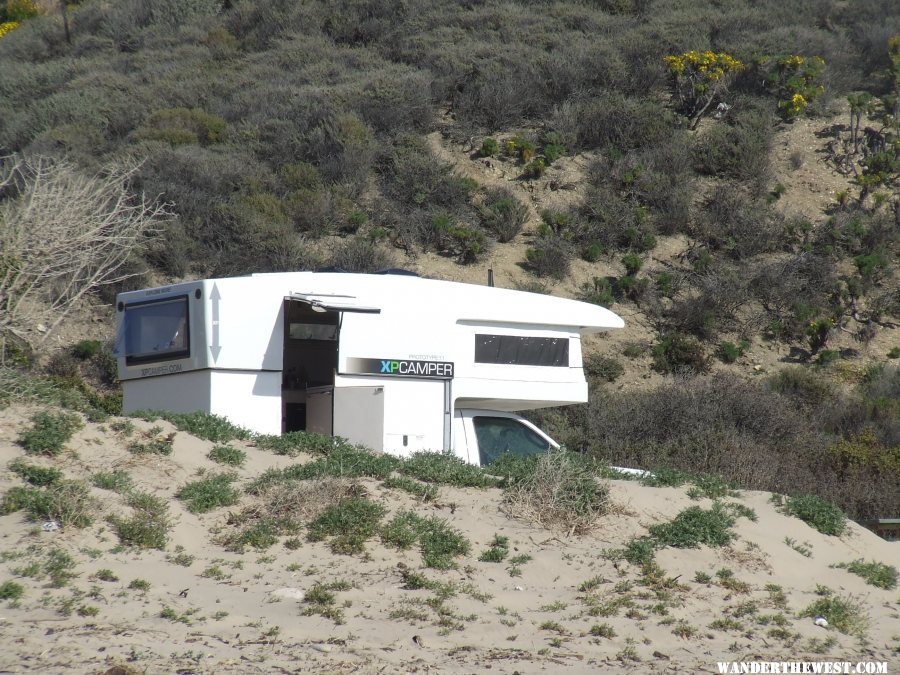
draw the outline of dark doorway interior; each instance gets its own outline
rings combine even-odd
[[[284,347],[282,377],[282,432],[306,430],[306,390],[312,387],[333,386],[338,356],[339,313],[331,311],[316,311],[307,303],[295,300],[284,300]]]

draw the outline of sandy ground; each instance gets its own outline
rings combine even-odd
[[[424,569],[418,550],[398,552],[372,539],[361,556],[334,555],[324,543],[306,542],[304,527],[295,534],[303,543],[294,551],[279,543],[263,551],[229,552],[216,541],[230,528],[229,517],[253,499],[245,494],[240,504],[195,516],[173,494],[201,472],[222,470],[205,456],[214,444],[177,431],[171,456],[133,455],[125,448],[153,425],[136,419],[132,437],[112,431],[110,424],[87,424],[57,458],[29,457],[29,462],[60,467],[69,478],[86,478],[97,471],[126,470],[138,488],[168,499],[174,524],[165,551],[122,548],[104,516],[128,512],[119,494],[92,487],[102,511],[91,527],[46,532],[19,512],[0,517],[0,584],[12,580],[26,588],[19,602],[0,601],[0,672],[101,672],[118,665],[133,673],[188,672],[464,673],[483,672],[716,672],[716,661],[794,659],[883,661],[900,668],[900,589],[881,590],[833,564],[863,558],[900,566],[900,544],[886,542],[853,523],[841,538],[826,536],[773,508],[767,493],[744,492],[732,500],[753,508],[759,520],[738,519],[734,544],[722,549],[661,549],[656,556],[668,582],[649,586],[634,566],[602,555],[691,505],[710,506],[709,500],[692,501],[683,488],[653,488],[626,481],[612,481],[613,512],[597,521],[591,534],[579,536],[553,532],[502,515],[500,489],[441,489],[437,502],[426,504],[368,478],[357,482],[392,513],[402,508],[443,518],[471,541],[472,549],[450,572]],[[800,612],[816,600],[817,583],[858,602],[870,621],[864,640],[817,626]],[[36,408],[16,406],[0,411],[0,495],[22,481],[6,466],[25,452],[16,442]],[[336,592],[343,624],[318,615],[304,616],[303,595],[316,583],[348,582],[349,589]],[[73,557],[75,578],[64,588],[51,588],[48,579],[27,575],[30,563],[43,564],[57,547]],[[276,456],[244,442],[231,442],[249,455],[239,473],[242,484],[266,470],[304,460]],[[455,592],[439,606],[430,590],[404,590],[403,574],[412,570],[453,586]],[[516,573],[510,562],[492,563],[477,559],[497,534],[510,538],[510,556],[530,555]],[[717,582],[716,572],[726,567],[747,587],[731,591]],[[773,600],[770,583],[784,589],[783,605]],[[150,582],[148,591],[128,588],[135,578]],[[812,552],[807,558],[786,543],[787,538]],[[176,431],[168,423],[158,422],[160,436]],[[714,620],[730,618],[741,625],[715,625]],[[697,572],[710,574],[710,582],[696,582]],[[593,578],[595,589],[579,590]]]

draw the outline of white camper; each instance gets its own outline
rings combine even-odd
[[[142,409],[214,413],[258,433],[275,434],[303,430],[338,436],[401,456],[421,450],[449,450],[472,464],[487,464],[500,452],[534,453],[556,445],[547,435],[513,412],[587,401],[588,391],[582,368],[581,335],[624,326],[620,317],[601,307],[571,300],[499,288],[425,279],[413,275],[295,272],[195,281],[119,294],[117,351],[126,413]]]

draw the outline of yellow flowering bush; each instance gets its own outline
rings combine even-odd
[[[701,117],[710,107],[713,102],[720,98],[736,74],[744,69],[744,63],[724,52],[702,51],[692,50],[680,55],[665,56],[664,60],[672,77],[673,92],[678,102],[679,109],[691,118],[691,127],[695,127]]]
[[[819,82],[826,64],[820,56],[806,57],[798,55],[785,55],[777,57],[764,57],[758,61],[757,65],[767,72],[766,79],[769,88],[778,98],[778,107],[784,119],[793,119],[803,114],[811,103],[824,92],[824,87]]]
[[[0,23],[0,38],[4,37],[5,35],[14,30],[20,26],[20,22],[14,21],[9,21],[7,22]]]

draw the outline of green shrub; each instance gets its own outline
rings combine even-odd
[[[451,526],[447,522],[434,517],[426,519],[424,529],[420,537],[420,546],[423,562],[427,567],[438,569],[449,569],[455,566],[453,558],[459,556],[468,554],[470,548],[470,544],[463,534]]]
[[[442,214],[435,217],[432,221],[432,225],[436,234],[437,246],[439,250],[455,257],[460,264],[471,264],[477,261],[478,257],[487,249],[486,237],[480,229],[464,223],[453,224],[447,216]]]
[[[866,583],[873,586],[887,590],[891,590],[897,587],[898,576],[898,572],[896,567],[875,561],[867,562],[861,558],[848,563],[843,563],[836,565],[836,567],[843,568],[865,579]]]
[[[695,548],[702,544],[713,547],[721,547],[731,542],[735,536],[731,529],[736,519],[722,505],[717,503],[710,510],[705,510],[698,506],[689,507],[681,512],[670,522],[649,527],[650,535],[662,546],[672,546],[678,548]]]
[[[526,164],[523,170],[524,177],[530,179],[537,179],[542,177],[546,170],[547,165],[543,157],[537,157]]]
[[[58,483],[63,479],[63,475],[62,471],[54,467],[44,467],[27,463],[22,458],[19,458],[9,463],[8,468],[15,473],[28,483],[35,486],[42,487]]]
[[[221,506],[230,506],[236,504],[240,498],[240,492],[230,485],[237,480],[237,476],[233,474],[222,473],[207,476],[200,480],[191,482],[185,485],[176,493],[176,497],[185,502],[189,511],[196,513],[205,513]]]
[[[820,532],[827,535],[838,536],[842,534],[846,526],[846,519],[842,511],[833,504],[815,495],[808,494],[794,497],[788,497],[783,506],[783,511],[787,514],[799,518]]]
[[[380,535],[383,543],[403,550],[410,548],[418,542],[427,525],[426,519],[410,511],[401,511],[394,516],[388,524],[383,527]]]
[[[626,274],[634,277],[641,268],[643,264],[643,260],[638,255],[631,253],[624,255],[621,261],[626,270]]]
[[[499,153],[499,144],[496,139],[488,137],[483,141],[479,151],[479,156],[484,157],[492,157]]]
[[[407,549],[418,543],[425,566],[440,569],[451,569],[454,565],[453,557],[468,554],[471,545],[461,533],[442,520],[434,516],[426,518],[411,512],[405,511],[397,514],[381,531],[382,543],[402,549]]]
[[[241,467],[245,463],[247,456],[246,452],[237,448],[219,445],[212,448],[207,455],[209,459],[218,463],[234,467]]]
[[[590,282],[586,282],[581,285],[578,295],[578,299],[584,302],[592,303],[607,308],[611,308],[615,301],[613,287],[608,278],[594,276]]]
[[[135,455],[148,454],[162,455],[165,456],[171,455],[174,450],[174,434],[164,437],[155,436],[152,431],[147,434],[149,439],[146,443],[135,440],[128,444],[128,451]]]
[[[547,276],[557,279],[563,279],[568,274],[572,253],[570,244],[558,236],[540,236],[534,240],[533,245],[526,250],[526,259],[530,269],[539,276]]]
[[[245,547],[249,546],[258,550],[264,550],[278,543],[279,537],[285,530],[285,522],[282,518],[270,517],[263,517],[256,522],[242,529],[236,535],[228,536],[222,540],[227,549],[235,552],[242,553]]]
[[[227,123],[223,118],[207,113],[201,109],[173,108],[155,111],[137,133],[138,138],[166,142],[172,145],[197,144],[207,145],[221,143],[227,139]]]
[[[810,369],[799,366],[781,369],[769,379],[768,383],[771,389],[807,406],[817,406],[834,399],[837,393],[834,384],[826,377]]]
[[[737,344],[727,341],[723,341],[719,343],[718,352],[719,358],[726,363],[734,363],[749,347],[749,342],[746,340],[742,340]]]
[[[37,5],[31,0],[6,0],[0,7],[0,22],[10,22],[19,23],[35,17],[39,15],[40,11]]]
[[[653,348],[653,366],[657,371],[668,374],[684,370],[692,370],[696,372],[706,372],[710,367],[709,360],[702,346],[695,337],[681,333],[671,332],[663,335],[660,340]]]
[[[109,517],[108,519],[122,544],[144,548],[164,549],[168,539],[168,532],[171,524],[168,515],[168,507],[164,499],[149,493],[135,491],[128,494],[127,503],[133,509],[133,514],[127,518],[115,515]]]
[[[75,344],[71,349],[72,355],[78,359],[84,361],[95,357],[100,354],[103,349],[103,344],[97,340],[82,340]]]
[[[19,442],[29,454],[58,455],[77,430],[83,426],[81,419],[75,414],[62,412],[52,413],[44,411],[36,414],[32,419],[33,427],[20,436]]]
[[[342,501],[323,510],[308,526],[308,541],[321,541],[328,537],[332,537],[329,545],[333,553],[350,555],[363,553],[365,541],[376,533],[381,519],[385,512],[385,508],[382,504],[360,497],[354,497]]]
[[[588,243],[582,250],[581,256],[583,260],[590,263],[597,262],[603,254],[605,250],[604,244],[598,241],[594,241]],[[599,305],[603,303],[595,303]]]
[[[655,541],[648,537],[641,537],[630,540],[621,552],[622,558],[634,565],[644,567],[648,567],[653,563],[655,555],[656,545]]]
[[[547,166],[551,165],[562,156],[566,154],[566,149],[563,145],[555,143],[548,143],[543,146],[542,150],[542,154]]]
[[[607,382],[613,382],[621,376],[624,372],[624,367],[617,359],[597,354],[594,354],[585,359],[584,366],[584,370],[587,375],[591,377],[596,377]]]
[[[509,191],[504,189],[490,191],[485,198],[484,202],[479,211],[482,223],[486,230],[494,235],[500,243],[510,242],[521,230],[528,218],[529,213],[528,208]]]

